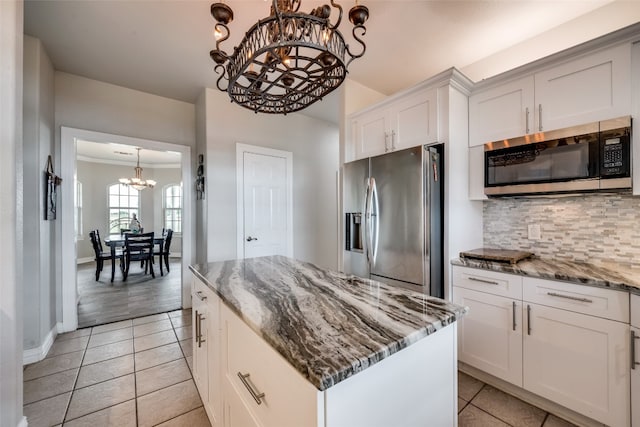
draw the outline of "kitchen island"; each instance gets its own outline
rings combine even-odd
[[[456,425],[457,385],[456,321],[465,314],[465,308],[415,292],[373,281],[322,269],[311,264],[279,256],[193,265],[194,376],[212,424],[230,426],[258,425],[269,426],[378,426]]]

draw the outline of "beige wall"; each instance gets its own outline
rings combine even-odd
[[[339,166],[339,130],[335,124],[298,114],[279,115],[257,114],[229,102],[227,94],[207,88],[205,94],[207,157],[207,196],[208,261],[236,259],[236,142],[293,152],[293,216],[294,258],[313,262],[320,266],[333,269],[337,269],[337,221],[338,217],[337,196],[337,173]]]

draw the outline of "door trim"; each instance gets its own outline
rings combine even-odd
[[[287,221],[286,254],[289,257],[293,257],[293,215],[292,182],[293,170],[292,168],[293,156],[292,152],[244,144],[240,143],[236,143],[236,181],[237,185],[236,198],[236,210],[237,216],[236,227],[237,237],[236,241],[237,259],[244,259],[244,161],[244,153],[251,153],[261,155],[284,158],[286,162]]]
[[[76,330],[78,325],[77,306],[77,253],[74,224],[74,178],[77,174],[76,142],[79,138],[101,143],[117,143],[136,146],[153,150],[175,151],[181,153],[181,175],[183,186],[183,212],[182,235],[183,239],[182,258],[182,274],[181,299],[183,308],[191,308],[191,284],[189,266],[193,261],[194,232],[195,212],[192,206],[192,197],[193,189],[192,180],[191,147],[189,146],[73,128],[62,126],[60,156],[61,174],[64,178],[61,185],[61,196],[59,208],[60,221],[56,221],[56,233],[61,237],[56,239],[56,244],[59,249],[56,263],[62,271],[56,273],[56,286],[62,297],[58,307],[62,313],[62,333]]]

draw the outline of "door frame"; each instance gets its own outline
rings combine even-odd
[[[292,192],[293,170],[292,166],[293,160],[293,154],[292,152],[256,146],[240,143],[236,143],[236,180],[237,186],[236,197],[237,227],[236,225],[237,237],[236,241],[237,255],[238,259],[244,259],[244,160],[244,153],[250,153],[268,156],[284,158],[286,162],[286,189],[287,215],[286,256],[293,257],[293,201]]]
[[[181,175],[183,188],[182,257],[181,303],[183,308],[191,307],[189,269],[193,255],[194,235],[195,211],[192,206],[193,187],[192,182],[191,147],[189,146],[87,130],[61,126],[61,140],[60,159],[61,174],[64,178],[61,185],[59,239],[58,267],[62,270],[56,276],[56,286],[62,296],[61,300],[62,324],[59,332],[67,332],[76,330],[78,325],[77,302],[77,252],[74,223],[75,210],[74,201],[74,182],[77,177],[77,140],[82,139],[100,143],[115,143],[134,146],[152,150],[180,152],[181,156]]]

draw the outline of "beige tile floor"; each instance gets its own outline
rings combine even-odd
[[[26,366],[24,372],[24,412],[31,427],[85,426],[92,427],[141,427],[152,426],[175,427],[210,427],[191,374],[192,354],[191,310],[179,310],[82,329],[58,336],[44,361]],[[573,425],[557,417],[494,388],[461,372],[459,376],[459,426],[568,427]]]
[[[192,356],[191,310],[178,310],[89,328],[58,336],[49,353],[43,361],[26,366],[24,370],[24,411],[30,427],[76,426],[104,427],[108,426],[127,427],[166,426],[179,427],[210,427],[191,374]]]
[[[459,372],[458,389],[458,408],[459,414],[458,419],[459,427],[575,427],[574,425],[544,411],[461,372]]]

